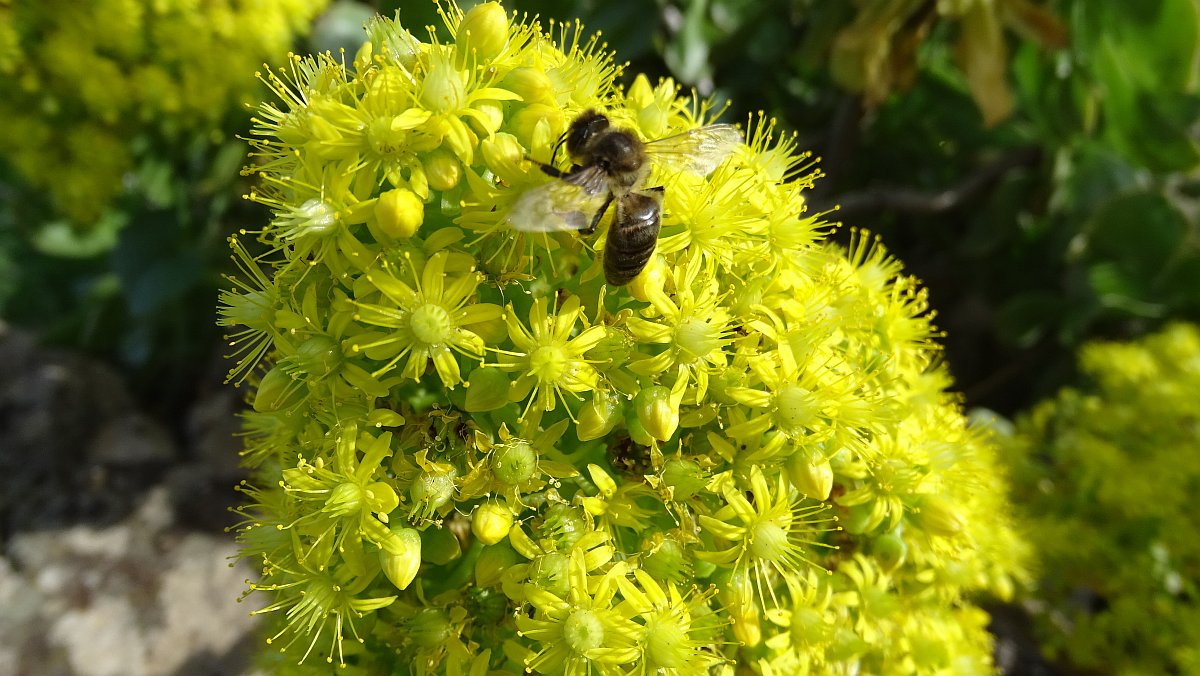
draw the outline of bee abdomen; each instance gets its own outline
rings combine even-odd
[[[622,286],[633,280],[646,266],[655,250],[661,225],[661,209],[657,196],[630,192],[619,200],[616,216],[607,236],[604,253],[604,268],[606,280],[614,286]]]

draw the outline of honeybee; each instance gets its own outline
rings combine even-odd
[[[604,249],[604,271],[607,282],[615,286],[626,285],[645,268],[655,250],[661,224],[663,187],[644,187],[653,163],[662,165],[669,170],[686,170],[702,176],[709,174],[743,142],[741,132],[731,124],[713,124],[649,142],[641,141],[633,131],[613,127],[606,116],[594,110],[587,110],[574,119],[554,148],[550,164],[537,162],[543,172],[557,179],[527,190],[517,200],[506,219],[511,228],[527,232],[545,232],[576,230],[586,235],[594,232],[612,203],[616,201],[616,212],[608,232]],[[575,166],[565,171],[554,167],[553,163],[563,145]]]

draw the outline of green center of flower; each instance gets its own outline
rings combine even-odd
[[[441,306],[434,304],[424,304],[412,311],[410,318],[410,324],[413,335],[419,341],[429,346],[439,345],[447,341],[453,328],[449,313]]]
[[[690,650],[687,632],[680,618],[671,616],[662,616],[654,619],[647,623],[645,633],[645,643],[647,654],[655,668],[673,669],[682,667],[686,665]]]
[[[563,636],[569,646],[577,653],[582,653],[603,646],[605,633],[602,620],[592,611],[585,609],[581,609],[572,613],[566,620],[563,630]]]
[[[749,549],[752,556],[758,559],[771,560],[779,560],[787,550],[789,545],[786,531],[776,523],[764,522],[758,524],[752,528]]]
[[[566,352],[557,344],[538,347],[530,354],[530,371],[542,382],[546,383],[558,381],[565,371],[569,361]]]
[[[695,319],[684,319],[679,325],[675,333],[675,341],[682,352],[693,360],[705,356],[720,346],[719,337],[715,328],[703,320]]]
[[[774,399],[777,420],[781,428],[790,433],[796,433],[811,425],[816,418],[817,412],[810,390],[797,385],[785,385],[776,392]]]
[[[491,467],[497,479],[510,486],[522,483],[530,479],[536,470],[538,458],[530,444],[522,440],[516,440],[497,449],[491,460]]]

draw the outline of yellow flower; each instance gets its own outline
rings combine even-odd
[[[554,316],[547,315],[547,302],[545,298],[535,298],[529,314],[529,326],[522,325],[510,304],[505,317],[516,352],[500,355],[499,368],[519,374],[513,384],[512,401],[522,401],[529,396],[525,414],[532,408],[542,412],[553,411],[560,400],[566,403],[564,393],[575,395],[595,389],[598,377],[596,371],[582,356],[605,336],[605,329],[601,326],[593,326],[572,337],[582,313],[579,298],[574,295],[565,301]]]
[[[410,256],[405,258],[413,282],[412,287],[396,276],[386,264],[367,272],[363,278],[371,287],[367,298],[380,297],[376,302],[354,301],[354,319],[364,325],[387,329],[391,331],[364,331],[348,341],[351,352],[364,354],[369,359],[387,362],[372,373],[375,378],[389,372],[403,360],[402,378],[418,379],[431,359],[444,385],[452,388],[463,381],[454,352],[481,359],[484,351],[483,340],[468,327],[497,318],[502,314],[496,305],[471,303],[480,279],[470,270],[456,277],[446,276],[447,253],[439,252],[425,262],[419,273]]]
[[[742,490],[727,481],[722,493],[728,503],[713,515],[700,515],[699,524],[703,529],[732,546],[721,551],[696,553],[698,558],[720,565],[732,567],[736,575],[752,568],[759,599],[774,595],[773,586],[762,589],[771,570],[786,579],[794,579],[808,566],[817,566],[818,549],[836,548],[818,539],[821,533],[836,529],[825,525],[835,520],[822,514],[830,508],[825,503],[803,504],[803,498],[792,496],[785,480],[780,474],[772,487],[756,465],[751,471],[749,492],[753,502],[746,498]]]

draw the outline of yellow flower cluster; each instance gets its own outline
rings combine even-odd
[[[623,90],[610,55],[580,28],[511,17],[495,2],[465,12],[443,5],[444,31],[409,32],[398,20],[376,19],[353,62],[327,55],[299,59],[270,79],[279,99],[258,108],[255,161],[262,185],[249,197],[272,208],[274,220],[256,236],[268,252],[253,258],[239,238],[232,243],[243,272],[223,298],[222,316],[239,359],[230,376],[256,386],[246,424],[246,463],[257,470],[240,532],[245,554],[262,565],[251,591],[269,594],[284,652],[297,662],[316,655],[366,674],[412,663],[415,673],[733,673],[735,666],[758,673],[990,673],[987,615],[969,602],[971,593],[1010,593],[1022,562],[991,445],[966,423],[939,359],[924,293],[874,241],[856,232],[848,249],[825,241],[831,227],[805,210],[804,193],[816,176],[808,160],[764,118],[750,119],[735,150],[707,176],[654,163],[644,185],[662,187],[662,233],[650,264],[627,286],[605,284],[605,216],[597,234],[518,231],[509,218],[524,195],[559,181],[540,169],[579,114],[592,109],[647,142],[687,133],[714,121],[708,105],[680,96],[676,85],[637,77]]]
[[[121,190],[123,175],[133,164],[131,141],[140,136],[142,143],[176,142],[190,132],[205,135],[235,111],[254,102],[258,87],[251,74],[265,60],[276,62],[324,5],[325,1],[287,0],[215,0],[202,3],[186,0],[97,0],[85,3],[49,0],[0,4],[0,115],[6,130],[0,137],[0,156],[13,165],[31,185],[46,190],[54,208],[78,225],[90,226]]]

